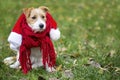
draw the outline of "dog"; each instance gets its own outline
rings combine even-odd
[[[32,8],[34,7],[30,8],[27,8],[23,9],[23,13],[25,14],[27,23],[31,29],[32,29],[34,33],[41,32],[43,32],[46,28],[46,15],[45,17],[46,13],[47,11],[48,13],[48,8],[46,6],[42,6],[38,8]],[[43,66],[42,59],[42,54],[40,54],[41,52],[39,48],[40,47],[34,47],[36,48],[31,48],[31,52],[30,59],[32,64],[32,68],[37,68]],[[19,49],[17,52],[17,56],[15,57],[9,57],[4,59],[4,63],[8,64],[9,66],[10,64],[10,68],[17,68],[15,69],[20,68],[19,55],[20,57],[19,53]],[[46,64],[46,70],[49,72],[56,71],[54,67],[52,67],[52,68],[47,65],[49,64]],[[60,32],[58,32],[58,37],[60,36]],[[14,61],[15,59],[15,63],[13,63]]]

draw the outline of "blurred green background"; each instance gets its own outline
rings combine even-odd
[[[120,27],[120,0],[33,0],[0,0],[0,80],[43,80],[39,78],[43,78],[46,80],[54,79],[65,80],[120,80]],[[43,68],[39,68],[31,71],[26,75],[23,74],[20,70],[12,69],[11,69],[3,63],[3,59],[9,56],[11,56],[15,55],[13,51],[9,48],[9,44],[7,41],[8,36],[11,31],[11,30],[21,13],[23,8],[44,6],[43,5],[48,7],[50,11],[50,12],[57,22],[59,28],[61,32],[61,38],[57,41],[54,42],[57,54],[57,72],[51,73],[47,73]],[[93,58],[95,63],[96,62],[101,65],[102,68],[107,69],[105,70],[99,68],[96,68],[96,64],[94,67],[94,64],[89,64],[88,62],[90,58]],[[66,70],[70,70],[69,71],[66,76],[65,72]],[[71,75],[71,77],[68,76]]]

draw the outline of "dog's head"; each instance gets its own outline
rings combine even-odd
[[[25,14],[26,18],[26,20],[31,29],[36,33],[37,32],[41,32],[45,30],[46,28],[46,13],[48,10],[48,8],[44,6],[40,6],[42,7],[36,8],[31,7],[33,8],[27,8],[23,9],[23,13]]]

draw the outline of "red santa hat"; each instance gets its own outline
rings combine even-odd
[[[21,22],[24,17],[24,14],[21,14],[13,28],[11,33],[10,34],[8,38],[8,42],[10,43],[10,48],[17,51],[19,48],[22,42],[21,28]],[[58,40],[60,37],[60,32],[58,28],[57,27],[57,23],[56,22],[50,14],[51,13],[46,12],[48,13],[46,13],[47,19],[49,19],[52,24],[49,34],[51,39],[54,40]]]

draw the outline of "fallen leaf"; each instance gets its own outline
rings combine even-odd
[[[106,68],[108,71],[109,72],[115,71],[117,69],[112,65],[114,64],[110,63],[108,64],[103,68]]]
[[[120,68],[119,67],[115,67],[115,71],[118,72],[120,72]]]
[[[59,65],[56,69],[58,71],[62,70],[62,65],[63,64]]]
[[[68,78],[72,79],[74,76],[71,70],[65,70],[64,73],[65,77]]]
[[[80,56],[80,54],[78,53],[73,53],[75,54],[71,54],[70,57],[72,58],[76,58]]]
[[[109,63],[103,67],[108,68],[112,67],[112,63]]]
[[[103,68],[101,67],[99,68],[103,71],[105,71],[109,72],[107,68]]]
[[[102,68],[100,64],[101,63],[96,62],[93,58],[89,58],[88,64],[91,66],[96,67],[94,68],[99,68],[99,70],[100,68],[99,73],[103,74],[104,71],[108,71],[107,68]]]
[[[107,57],[113,57],[115,54],[115,50],[111,50],[107,55]]]
[[[101,68],[101,65],[99,63],[95,62],[93,58],[90,58],[88,62],[88,64],[89,64],[94,67],[99,68]]]
[[[77,60],[76,58],[73,62],[73,65],[76,65]]]

